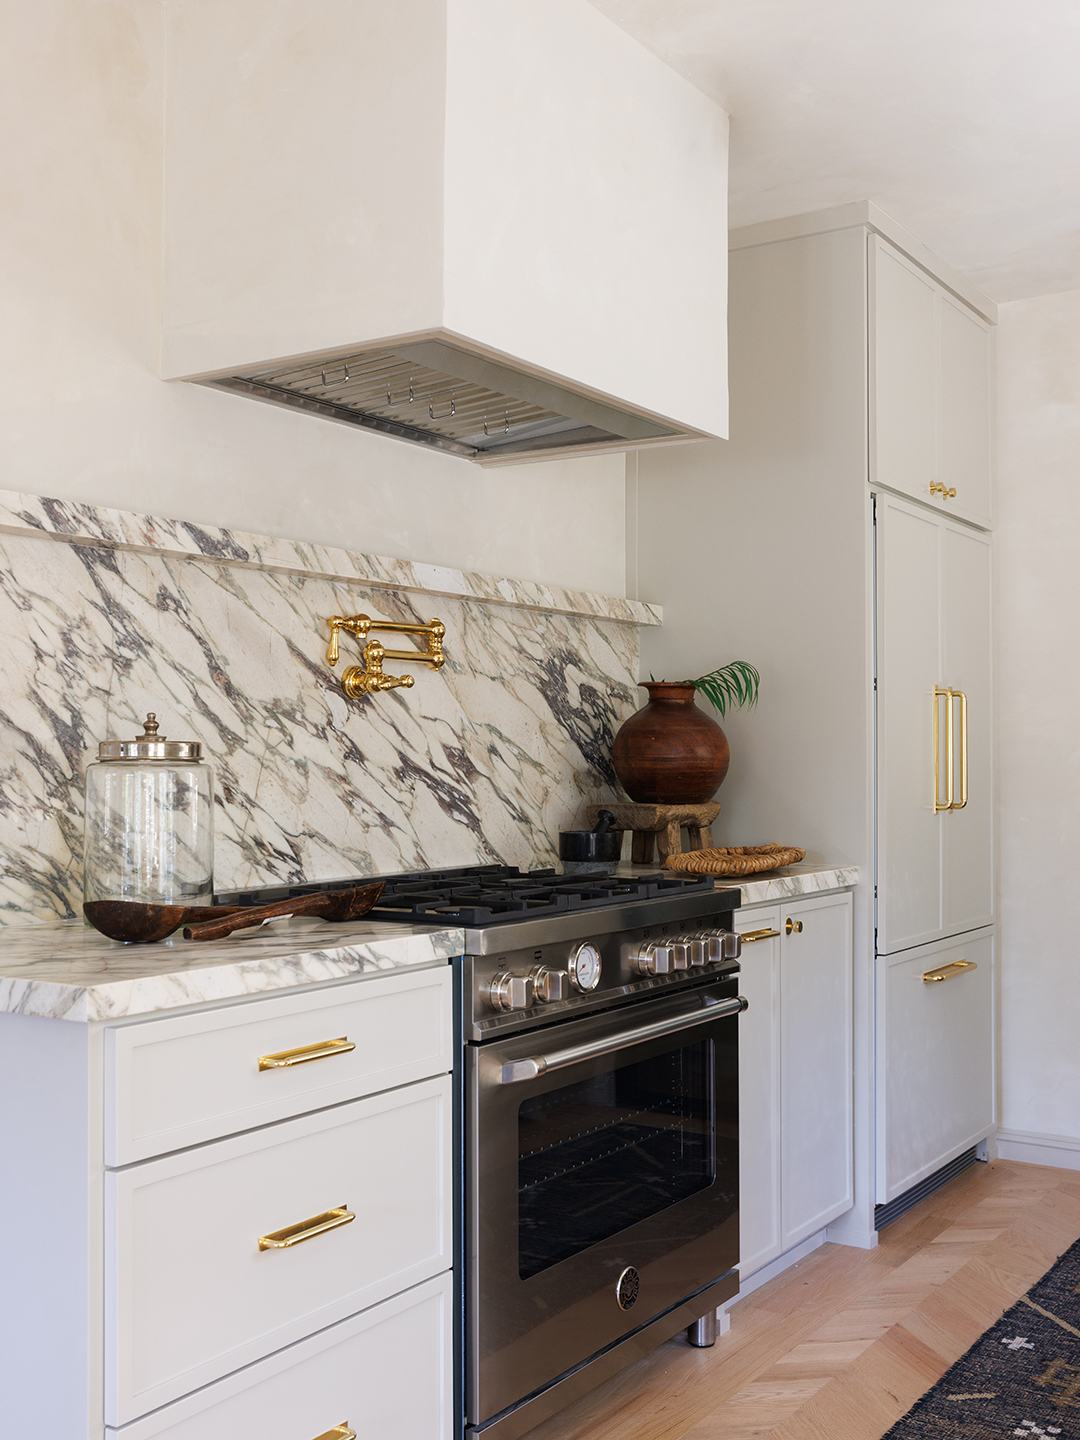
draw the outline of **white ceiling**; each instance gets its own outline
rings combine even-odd
[[[875,201],[996,301],[1080,289],[1080,3],[1076,0],[592,0],[593,4],[724,106],[731,116],[731,225],[737,226],[865,198]]]

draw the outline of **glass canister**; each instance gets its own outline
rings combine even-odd
[[[149,713],[142,734],[131,740],[100,742],[97,761],[87,766],[84,855],[84,900],[128,900],[152,903],[190,905],[213,904],[213,769],[203,759],[201,742],[170,740],[159,734],[155,713]]]

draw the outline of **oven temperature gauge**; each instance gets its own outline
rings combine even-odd
[[[568,969],[572,983],[580,991],[587,992],[595,989],[599,982],[601,974],[601,959],[599,951],[593,944],[585,942],[578,945],[569,956]]]

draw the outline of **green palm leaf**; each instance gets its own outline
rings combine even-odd
[[[757,703],[760,681],[760,674],[753,665],[744,661],[733,661],[691,682],[698,691],[702,692],[723,718],[729,708],[752,707]]]

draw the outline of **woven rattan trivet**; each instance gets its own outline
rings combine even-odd
[[[769,871],[800,862],[805,858],[805,851],[800,848],[769,844],[756,847],[708,848],[688,853],[669,855],[663,860],[666,868],[689,873],[737,876]]]

